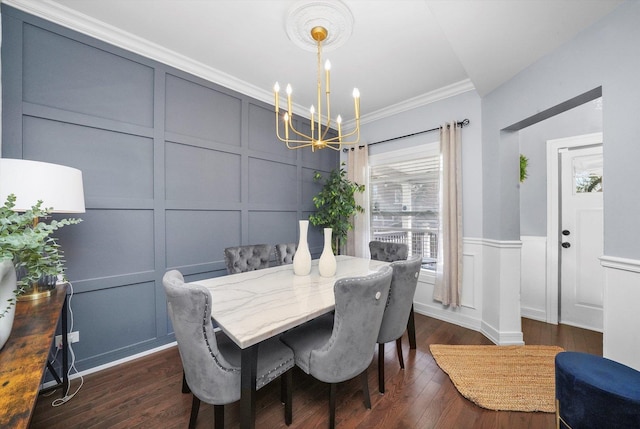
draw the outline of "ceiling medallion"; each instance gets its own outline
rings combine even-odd
[[[341,1],[319,1],[298,3],[290,10],[287,22],[287,32],[292,41],[305,50],[317,50],[317,72],[316,76],[317,104],[310,106],[309,131],[303,131],[293,122],[292,97],[293,88],[288,84],[286,88],[286,107],[282,116],[282,125],[280,119],[280,85],[276,82],[274,86],[275,125],[277,138],[286,144],[287,149],[298,149],[310,147],[312,151],[327,148],[339,151],[343,145],[358,144],[360,136],[360,94],[357,88],[353,89],[355,129],[343,133],[341,114],[334,120],[331,115],[330,96],[330,75],[331,63],[327,60],[322,68],[322,49],[329,45],[335,48],[343,44],[351,34],[353,23],[353,17],[347,7]],[[332,32],[332,28],[339,32],[335,36]],[[337,129],[337,135],[329,131]]]
[[[316,41],[308,37],[314,27],[321,27],[327,29],[328,37],[322,41],[322,48],[325,53],[343,45],[351,37],[354,21],[353,15],[348,7],[341,1],[337,0],[327,1],[319,0],[309,1],[299,1],[290,8],[285,22],[286,32],[290,40],[299,47],[310,52],[315,52],[317,48]]]

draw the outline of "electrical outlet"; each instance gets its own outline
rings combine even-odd
[[[69,344],[79,342],[79,331],[75,331],[70,333],[67,335],[67,340]],[[62,335],[57,335],[55,338],[55,347],[59,349],[62,348]]]

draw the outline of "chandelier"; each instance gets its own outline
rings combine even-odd
[[[322,42],[327,38],[328,30],[321,26],[316,26],[311,29],[311,38],[317,42],[317,112],[314,104],[310,108],[310,129],[308,134],[298,131],[293,125],[291,93],[293,88],[288,84],[286,88],[287,109],[283,117],[284,138],[281,134],[279,96],[280,87],[277,81],[274,86],[276,129],[276,134],[279,140],[285,143],[288,149],[298,149],[308,147],[313,151],[320,149],[329,148],[339,151],[344,144],[355,144],[359,142],[360,132],[360,94],[356,87],[353,91],[355,118],[355,128],[346,134],[342,134],[342,117],[338,115],[334,124],[331,117],[330,96],[330,71],[331,65],[328,59],[324,64],[324,92],[326,100],[326,113],[323,114],[322,103],[322,69],[321,50]],[[337,135],[330,135],[328,131],[337,125]],[[326,121],[323,126],[323,116]]]

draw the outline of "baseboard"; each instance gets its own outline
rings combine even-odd
[[[158,352],[177,346],[177,342],[173,340],[173,342],[148,350],[123,358],[78,372],[69,375],[69,380],[73,380],[77,378],[83,377],[93,373],[111,368],[152,354]],[[46,389],[57,384],[56,380],[52,380],[41,385],[41,390]]]
[[[490,325],[484,322],[483,321],[481,331],[482,335],[483,334],[493,342],[498,345],[524,345],[523,335],[521,331],[519,332],[502,332],[498,331]]]
[[[546,311],[532,308],[528,308],[523,306],[521,306],[521,316],[530,319],[542,322],[547,322],[546,317]]]
[[[414,311],[420,314],[469,329],[480,332],[481,330],[481,322],[479,319],[459,313],[455,313],[451,311],[444,310],[434,306],[430,306],[420,303],[414,303]]]

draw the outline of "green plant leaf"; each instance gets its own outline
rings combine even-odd
[[[342,168],[346,163],[342,163],[340,168],[333,169],[326,178],[322,190],[312,198],[317,211],[309,216],[309,220],[312,225],[324,228],[332,228],[333,237],[332,246],[335,255],[346,241],[347,234],[353,227],[353,215],[364,212],[364,208],[356,203],[355,198],[355,193],[364,193],[365,187],[349,180],[346,176],[346,171]],[[318,182],[323,180],[323,175],[316,171],[313,177],[314,181]]]
[[[3,206],[0,207],[0,260],[8,259],[12,260],[17,270],[24,270],[24,275],[18,282],[18,288],[14,293],[16,297],[23,293],[25,288],[36,282],[43,276],[53,276],[64,275],[64,262],[63,253],[55,238],[51,237],[52,233],[65,226],[80,223],[81,219],[71,218],[67,219],[46,221],[50,216],[52,208],[42,208],[42,200],[24,213],[13,212],[17,196],[10,194]],[[4,310],[0,310],[0,317],[4,316],[15,300],[10,299],[9,304]]]

